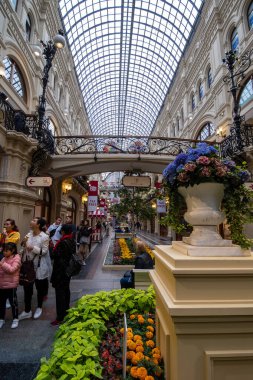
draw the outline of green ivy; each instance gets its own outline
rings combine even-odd
[[[131,314],[138,313],[153,312],[155,307],[155,293],[152,285],[147,291],[134,289],[130,289],[114,290],[109,292],[103,291],[97,293],[93,295],[87,295],[81,298],[74,307],[69,310],[63,324],[59,328],[56,334],[52,353],[49,359],[42,358],[39,372],[35,380],[89,380],[92,378],[102,379],[102,369],[99,359],[99,348],[103,335],[106,330],[106,322],[116,314],[128,313]]]

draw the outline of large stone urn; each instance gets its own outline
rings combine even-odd
[[[195,246],[221,246],[231,246],[232,242],[229,240],[223,240],[218,231],[218,225],[224,221],[225,217],[224,213],[220,211],[221,202],[224,195],[224,184],[209,182],[211,183],[203,183],[196,185],[187,187],[179,187],[178,190],[185,200],[187,205],[187,211],[184,216],[186,221],[193,226],[193,231],[189,237],[184,237],[183,241],[188,244]]]

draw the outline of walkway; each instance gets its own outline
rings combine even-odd
[[[52,344],[57,327],[51,327],[50,322],[55,319],[55,300],[54,289],[50,286],[48,298],[44,305],[42,317],[36,321],[32,319],[20,321],[19,327],[15,330],[10,330],[11,320],[11,312],[8,308],[6,315],[6,323],[0,331],[0,380],[30,380],[34,379],[39,368],[41,356],[49,356]],[[102,271],[102,265],[108,249],[110,241],[110,237],[105,237],[102,243],[93,246],[91,254],[87,260],[80,274],[71,280],[71,306],[83,295],[96,293],[101,290],[110,290],[120,288],[120,279],[125,271]],[[153,244],[168,244],[164,238],[158,238],[157,236],[142,232],[137,233]],[[23,290],[20,286],[18,289],[18,296],[20,308],[20,313],[23,309]],[[34,292],[33,300],[34,302],[36,297],[36,289]],[[34,311],[36,306],[35,301],[33,307]]]

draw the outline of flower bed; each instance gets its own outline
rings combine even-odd
[[[134,379],[147,380],[164,379],[163,374],[161,353],[159,348],[155,346],[155,333],[154,314],[131,314],[127,319],[127,324],[128,328],[127,335],[127,368],[127,379],[131,380]],[[112,380],[117,380],[122,379],[122,372],[123,368],[122,357],[122,339],[124,332],[124,328],[122,327],[122,318],[120,319],[113,322],[115,323],[109,322],[107,325],[108,329],[105,335],[100,348],[100,357],[102,360],[103,371],[102,372],[103,379]]]
[[[81,298],[75,306],[69,310],[64,322],[57,331],[52,353],[49,359],[43,358],[41,361],[41,366],[38,374],[35,380],[80,380],[103,379],[102,373],[103,369],[99,354],[99,348],[103,339],[104,335],[108,330],[107,325],[108,321],[117,319],[125,313],[130,314],[143,314],[154,311],[155,303],[155,296],[153,288],[151,286],[147,291],[132,289],[115,290],[108,292],[103,291],[99,292],[94,295],[87,295]]]
[[[132,238],[134,239],[118,239],[112,240],[104,263],[104,266],[109,265],[117,266],[122,265],[132,265],[133,267],[135,260],[135,255],[134,253],[136,249],[136,242],[141,239],[136,238]],[[154,260],[154,254],[151,248],[146,244],[145,245],[145,250]],[[112,268],[111,266],[110,269]]]

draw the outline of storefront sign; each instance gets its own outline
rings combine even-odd
[[[124,176],[122,179],[122,184],[126,187],[141,187],[145,188],[150,187],[151,183],[151,178],[148,176]]]
[[[94,213],[92,212],[96,211],[98,202],[98,197],[96,196],[88,196],[88,213]]]

